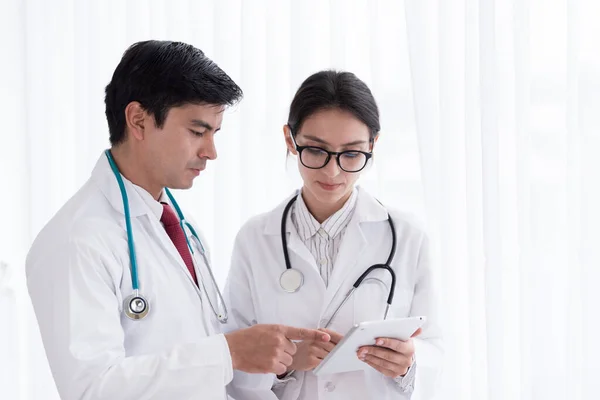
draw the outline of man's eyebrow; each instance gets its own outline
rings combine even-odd
[[[192,125],[205,128],[209,130],[213,130],[213,127],[208,123],[202,120],[196,119],[192,119],[191,122]]]

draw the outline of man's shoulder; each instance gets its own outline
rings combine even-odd
[[[92,181],[88,181],[62,206],[43,227],[36,236],[31,247],[28,258],[32,255],[45,249],[53,249],[65,246],[67,243],[75,241],[81,243],[92,240],[97,240],[102,236],[111,235],[121,228],[116,218],[112,217],[116,211],[110,205],[108,201],[100,190]]]

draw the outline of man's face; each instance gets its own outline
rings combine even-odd
[[[162,128],[158,128],[155,124],[151,123],[145,126],[144,154],[146,159],[144,163],[150,171],[156,184],[165,187],[176,189],[187,189],[193,186],[193,181],[206,166],[206,161],[216,159],[217,155],[214,143],[214,135],[221,127],[223,116],[224,106],[187,104],[179,107],[172,108],[168,111]]]

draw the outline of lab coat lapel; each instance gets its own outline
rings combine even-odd
[[[192,279],[182,258],[159,221],[151,217],[151,211],[148,206],[140,196],[133,186],[131,182],[121,175],[127,194],[129,205],[129,210],[133,225],[134,219],[138,219],[141,225],[148,229],[152,230],[150,237],[156,238],[163,251],[181,268],[183,268],[191,283],[196,286]],[[123,201],[119,186],[106,156],[103,151],[92,173],[93,179],[114,209],[123,214],[122,227],[126,230],[126,225],[124,217],[124,212]],[[136,238],[134,226],[134,241],[142,238]],[[148,245],[154,245],[157,243],[151,243]]]
[[[299,235],[293,225],[290,216],[288,216],[288,223],[286,227],[286,233],[288,236],[288,250],[290,258],[291,267],[300,271],[304,276],[304,285],[307,285],[307,278],[312,275],[318,276],[318,279],[311,279],[311,283],[313,281],[318,282],[318,290],[325,292],[325,285],[320,275],[314,258],[310,251],[302,241]],[[303,290],[307,290],[305,286]],[[294,257],[295,254],[298,257]],[[301,264],[298,263],[300,260]]]
[[[118,182],[111,168],[104,151],[99,158],[92,173],[92,179],[99,188],[114,209],[124,215],[124,209],[123,200]],[[150,211],[142,199],[137,193],[131,182],[121,175],[126,191],[128,199],[130,215],[133,218],[146,214]]]
[[[347,228],[345,236],[341,244],[334,266],[332,274],[326,293],[324,301],[325,309],[327,309],[330,304],[340,291],[342,287],[350,286],[344,282],[351,279],[356,275],[355,270],[363,266],[359,262],[363,253],[368,245],[368,241],[361,228],[358,218],[353,218]]]
[[[370,265],[365,265],[365,260],[370,257],[365,257],[365,252],[374,245],[363,229],[366,224],[387,219],[387,212],[383,206],[374,198],[361,188],[359,186],[358,191],[358,197],[355,210],[354,215],[348,226],[336,258],[330,282],[328,286],[325,298],[323,312],[331,312],[339,305],[342,297],[346,295],[350,288],[363,271],[367,269]]]
[[[305,246],[295,228],[291,218],[291,209],[287,217],[286,222],[287,248],[289,255],[292,268],[299,270],[304,276],[304,283],[305,287],[301,290],[307,290],[307,278],[311,277],[311,285],[316,282],[320,291],[325,291],[325,285],[321,277],[314,258],[309,249]],[[281,222],[284,210],[289,201],[299,193],[297,190],[293,195],[289,197],[272,212],[265,227],[264,233],[268,235],[281,237]],[[282,262],[282,268],[285,268],[285,262]],[[284,260],[283,251],[280,259]]]

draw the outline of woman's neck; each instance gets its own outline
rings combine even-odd
[[[321,224],[325,221],[332,215],[341,209],[351,196],[352,190],[337,201],[332,203],[324,203],[320,201],[315,197],[307,190],[304,187],[301,192],[304,201],[309,211],[317,221]]]

